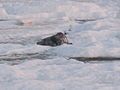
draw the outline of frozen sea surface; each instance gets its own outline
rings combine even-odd
[[[1,0],[0,3],[0,86],[1,90],[120,90],[120,61],[105,61],[91,62],[85,63],[71,59],[67,59],[70,57],[97,57],[101,56],[106,57],[120,57],[120,15],[120,0],[51,0],[53,1],[47,0],[29,0],[31,1],[23,0],[18,1],[14,0]],[[55,47],[36,45],[36,42],[41,40],[41,39],[52,35],[58,32],[67,32],[69,41],[73,43],[72,45],[67,45],[65,44],[61,46]]]

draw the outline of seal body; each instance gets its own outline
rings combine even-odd
[[[67,38],[65,34],[61,32],[60,32],[55,35],[45,38],[38,42],[36,43],[39,45],[53,46],[57,46],[61,45],[65,43],[68,44],[72,44],[70,43],[69,43]]]

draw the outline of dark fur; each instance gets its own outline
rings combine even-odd
[[[61,45],[65,43],[67,44],[71,44],[73,43],[69,43],[67,37],[65,36],[67,35],[60,32],[58,33],[57,34],[50,37],[45,38],[43,39],[39,42],[37,42],[38,45],[42,45],[51,46],[57,46]]]

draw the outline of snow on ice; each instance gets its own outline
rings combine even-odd
[[[32,0],[28,1],[24,0],[19,1],[13,0],[1,0],[0,3],[0,90],[119,90],[120,88],[120,61],[109,61],[93,62],[85,63],[68,58],[72,56],[75,57],[83,57],[81,56],[88,57],[107,56],[120,57],[120,33],[119,29],[120,21],[119,15],[120,11],[120,0],[51,0],[53,1],[47,0],[35,0],[37,1]],[[69,41],[73,43],[73,45],[66,45],[66,44],[59,46],[55,47],[36,45],[36,42],[44,38],[52,35],[58,32],[67,32]]]

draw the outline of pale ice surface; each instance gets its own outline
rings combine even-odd
[[[80,56],[89,57],[105,56],[120,57],[120,0],[29,0],[31,1],[25,0],[1,0],[0,3],[0,90],[120,90],[120,61],[109,61],[93,62],[85,63],[71,59],[67,59],[70,57],[82,57]],[[52,35],[58,32],[67,32],[69,41],[73,43],[72,45],[66,45],[66,44],[59,46],[55,47],[36,45],[36,42],[41,40],[41,39]],[[71,31],[68,30],[71,29]]]

